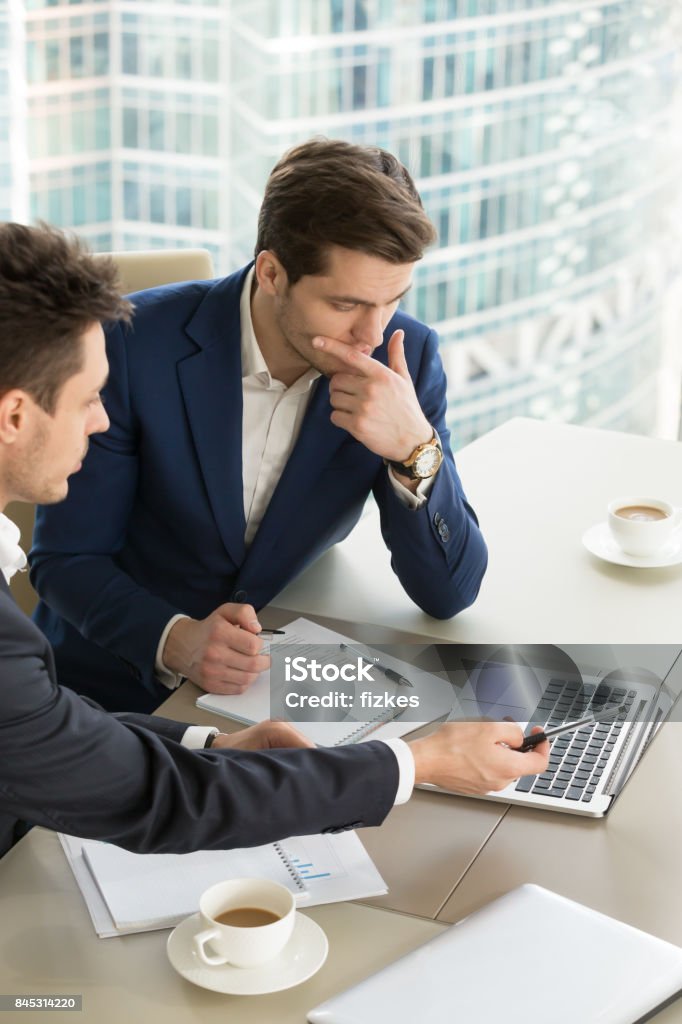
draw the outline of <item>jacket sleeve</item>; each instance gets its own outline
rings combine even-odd
[[[406,345],[406,355],[422,410],[439,435],[443,448],[444,460],[437,474],[426,503],[419,509],[408,508],[401,502],[390,482],[385,467],[380,471],[374,489],[380,513],[382,535],[391,552],[391,564],[407,594],[427,614],[440,619],[450,618],[474,602],[487,566],[487,549],[473,509],[466,499],[456,468],[445,417],[447,408],[446,379],[438,351],[436,333],[430,330],[424,342],[420,362],[414,366],[414,355]]]
[[[49,677],[44,656],[38,653],[39,632],[17,612],[6,611],[5,601],[0,609],[0,740],[3,756],[0,768],[0,807],[3,813],[56,830],[89,838],[106,839],[137,852],[179,852],[258,845],[288,836],[380,824],[392,806],[398,783],[397,759],[385,744],[375,742],[334,749],[188,751],[163,731],[152,732],[143,716],[128,716],[128,722],[93,707],[69,690],[57,686]]]
[[[87,639],[112,652],[135,669],[141,680],[152,679],[157,645],[165,626],[173,615],[183,611],[141,586],[117,564],[116,555],[123,546],[137,487],[138,474],[137,427],[129,400],[126,349],[123,329],[117,324],[108,331],[107,350],[111,373],[103,396],[112,426],[107,432],[93,437],[82,470],[69,479],[69,498],[64,502],[37,509],[33,546],[30,555],[32,583],[41,598]]]

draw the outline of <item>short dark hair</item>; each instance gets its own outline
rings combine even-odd
[[[53,414],[61,387],[83,366],[82,335],[94,322],[129,321],[132,310],[131,304],[121,296],[116,265],[110,258],[94,257],[80,240],[44,224],[34,227],[13,223],[1,223],[0,228],[0,396],[15,387],[25,390],[46,413]]]
[[[266,250],[274,251],[285,269],[291,285],[303,276],[324,272],[328,248],[334,245],[376,256],[394,264],[415,262],[421,258],[425,248],[435,240],[437,232],[425,212],[412,178],[404,166],[391,154],[379,148],[358,146],[343,141],[316,138],[289,150],[274,167],[267,182],[259,217],[256,253]]]

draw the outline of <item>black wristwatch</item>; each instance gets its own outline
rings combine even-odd
[[[219,731],[216,730],[215,732],[209,733],[205,741],[203,749],[209,749],[211,748],[216,737],[219,735]]]
[[[427,479],[433,477],[439,469],[443,459],[442,448],[439,439],[435,431],[431,440],[418,446],[405,461],[383,460],[399,473],[414,479]]]

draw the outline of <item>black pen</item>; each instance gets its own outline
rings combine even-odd
[[[405,677],[393,669],[383,665],[378,661],[368,657],[360,651],[349,645],[342,643],[339,645],[341,650],[347,650],[353,653],[368,664],[382,672],[387,678],[399,685],[407,686],[413,689],[413,684]]]
[[[285,631],[280,629],[267,629],[263,628],[258,635],[285,635]]]
[[[626,709],[624,705],[617,705],[602,710],[579,720],[568,723],[534,734],[525,737],[520,747],[510,748],[522,753],[532,749],[547,739],[552,739],[562,734],[573,731],[585,726],[589,726],[605,719],[613,718]]]

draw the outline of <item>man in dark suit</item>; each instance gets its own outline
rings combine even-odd
[[[33,823],[85,837],[108,839],[136,851],[171,852],[256,845],[287,836],[379,824],[394,804],[408,798],[414,782],[428,781],[473,791],[502,787],[522,771],[540,772],[547,761],[545,754],[521,754],[501,746],[518,744],[522,731],[512,724],[451,724],[412,744],[376,741],[337,749],[315,749],[287,723],[263,723],[234,737],[132,713],[113,716],[56,683],[53,655],[42,632],[16,608],[5,580],[25,563],[16,528],[4,515],[0,519],[0,855]],[[68,494],[70,476],[79,470],[91,435],[109,426],[100,395],[108,372],[101,321],[128,317],[129,305],[118,295],[113,264],[94,261],[78,244],[51,230],[0,224],[0,510],[11,500],[59,502]]]
[[[407,171],[387,152],[318,139],[285,154],[269,178],[260,217],[255,263],[222,280],[171,285],[136,294],[133,326],[113,325],[106,338],[111,377],[104,393],[112,429],[95,441],[65,504],[39,511],[31,556],[32,580],[42,599],[34,618],[54,646],[59,680],[114,710],[152,710],[184,676],[212,692],[239,693],[269,662],[259,651],[257,611],[320,554],[351,532],[371,491],[375,494],[394,570],[410,597],[431,616],[450,617],[474,601],[486,566],[486,547],[456,471],[446,424],[446,384],[434,331],[397,310],[400,299],[410,287],[414,266],[435,235]]]

